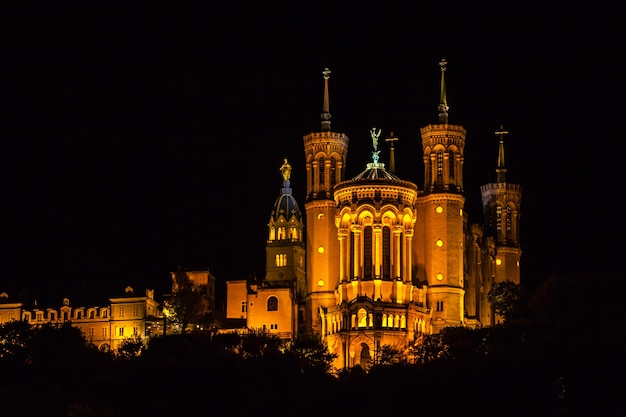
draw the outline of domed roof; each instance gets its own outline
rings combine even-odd
[[[281,193],[277,199],[276,199],[272,210],[271,217],[275,222],[282,216],[286,220],[290,220],[294,216],[296,217],[296,221],[300,221],[302,218],[302,214],[296,201],[292,194],[292,190],[289,186],[290,184],[289,180],[285,180],[281,189]]]
[[[362,180],[380,179],[389,180],[399,180],[401,179],[394,174],[385,169],[385,164],[376,162],[372,162],[367,164],[367,168],[352,179],[353,181]]]

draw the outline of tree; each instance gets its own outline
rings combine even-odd
[[[186,333],[187,327],[191,324],[199,324],[205,321],[210,311],[210,307],[207,295],[207,289],[206,285],[194,285],[183,271],[175,273],[175,290],[171,297],[165,303],[165,314],[168,320],[180,324],[182,333]]]
[[[337,355],[328,351],[327,347],[320,338],[314,335],[299,334],[295,340],[287,343],[285,351],[285,355],[295,360],[301,373],[306,374],[314,373],[319,375],[329,373],[332,368],[332,364]]]
[[[397,348],[387,344],[384,344],[376,354],[375,363],[376,366],[383,366],[394,365],[406,362],[405,358],[403,356],[401,351]]]
[[[145,350],[145,346],[141,338],[137,337],[138,338],[129,338],[122,341],[118,347],[115,353],[115,359],[130,360],[139,357],[143,352]]]
[[[30,353],[31,341],[34,333],[32,327],[28,322],[19,320],[12,320],[0,325],[0,358],[3,362],[24,363],[30,360]]]
[[[487,295],[487,299],[495,313],[501,316],[505,322],[512,319],[519,319],[524,315],[523,310],[524,291],[521,285],[508,280],[496,283],[495,282]]]

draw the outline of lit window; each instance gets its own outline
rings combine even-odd
[[[437,206],[436,209],[436,213],[442,213],[443,211],[443,207],[439,206]]]
[[[496,261],[496,265],[501,265],[502,261],[500,258],[497,258]]]
[[[436,242],[436,244],[438,247],[442,247],[443,245],[443,241],[440,239],[439,238]]]
[[[124,336],[124,327],[118,327],[118,333],[117,331],[118,336]]]
[[[278,311],[278,298],[274,296],[272,296],[268,298],[267,303],[267,311]]]
[[[323,246],[319,246],[318,249],[318,253],[323,254],[325,252],[325,248]]]
[[[276,256],[276,260],[275,262],[277,267],[282,267],[287,265],[287,255],[285,254],[277,254]]]
[[[367,327],[367,320],[368,316],[367,314],[367,310],[363,308],[360,308],[358,311],[358,327]]]
[[[442,273],[438,273],[436,276],[436,279],[440,281],[443,279],[443,275]]]

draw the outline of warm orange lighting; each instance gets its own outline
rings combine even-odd
[[[443,275],[442,273],[438,273],[436,276],[437,280],[441,281],[443,279]]]
[[[318,282],[318,286],[321,287],[323,287],[325,284],[324,280],[322,279],[321,278]]]
[[[323,254],[325,252],[325,248],[323,246],[319,246],[318,248],[318,252],[321,254]]]
[[[438,247],[442,247],[443,245],[443,241],[440,239],[439,238],[436,242],[436,244]]]
[[[321,220],[324,219],[325,215],[323,213],[319,213],[317,217],[320,221]]]
[[[443,211],[443,207],[439,206],[436,207],[436,212],[438,213],[442,213]]]
[[[496,265],[501,265],[502,262],[501,259],[497,258],[496,261]]]

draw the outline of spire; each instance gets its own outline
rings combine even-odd
[[[494,133],[499,136],[499,140],[498,159],[496,171],[497,175],[497,183],[506,183],[506,173],[504,151],[504,135],[508,134],[508,131],[504,130],[502,125],[500,125],[500,129]]]
[[[439,63],[441,70],[440,100],[440,103],[438,107],[439,112],[438,117],[439,115],[439,122],[443,124],[448,124],[448,113],[449,107],[447,103],[446,92],[445,79],[444,74],[446,69],[447,61],[443,58]]]
[[[327,66],[322,73],[324,78],[324,93],[323,112],[321,116],[322,122],[322,131],[330,131],[330,126],[331,122],[330,121],[331,115],[329,111],[329,99],[328,80],[331,72]]]
[[[394,137],[394,132],[390,132],[390,137],[386,139],[385,140],[385,141],[390,142],[390,151],[389,164],[389,168],[390,172],[395,173],[395,153],[394,142],[398,141],[398,137]]]

